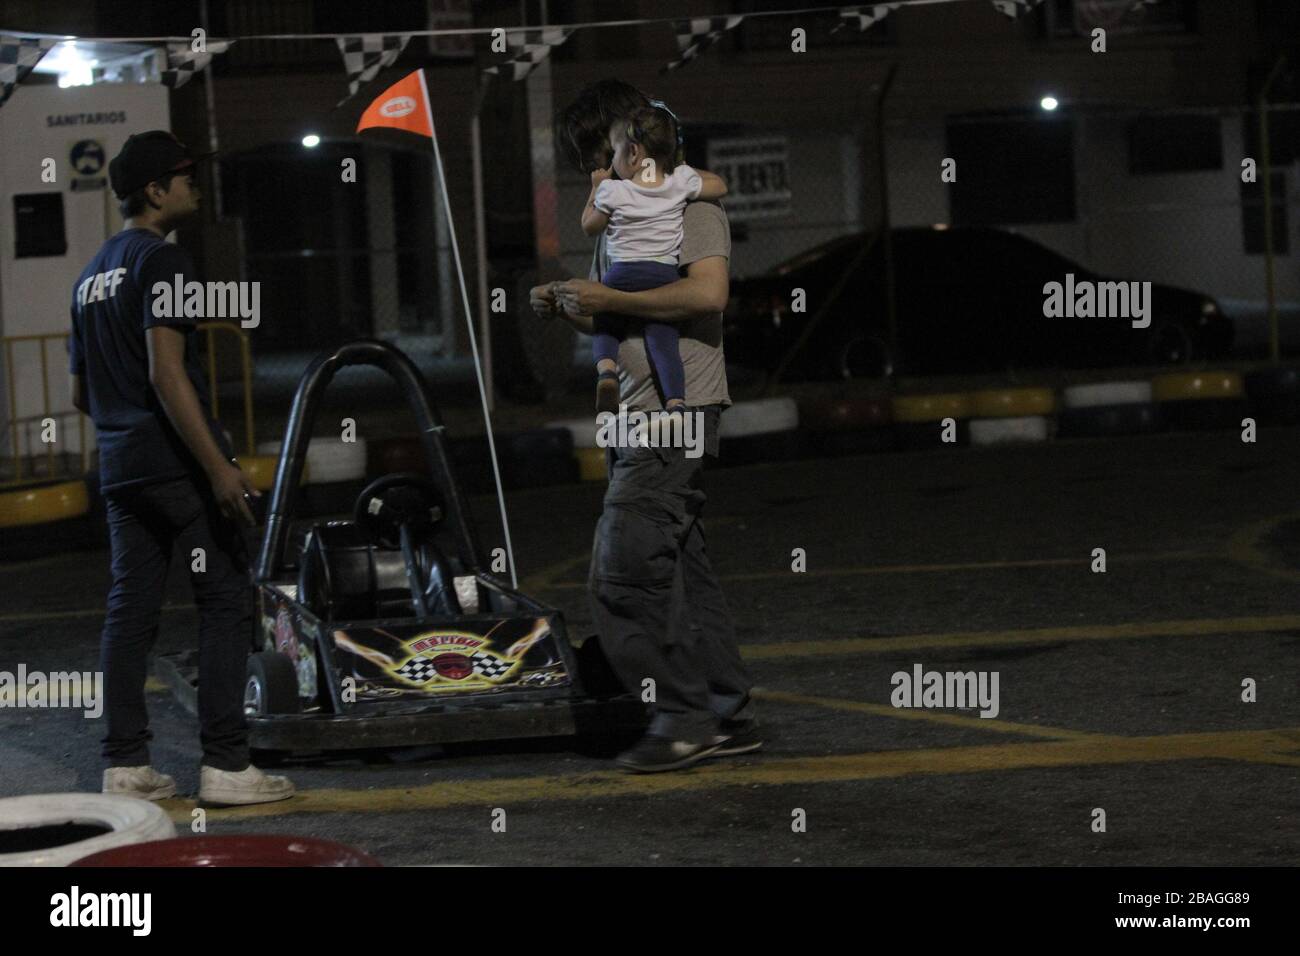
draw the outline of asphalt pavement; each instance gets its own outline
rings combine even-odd
[[[725,586],[757,686],[767,745],[760,754],[711,761],[687,772],[631,777],[615,770],[609,758],[625,740],[563,739],[308,757],[284,766],[300,790],[292,801],[258,808],[207,811],[208,833],[309,833],[358,846],[388,864],[746,864],[1277,865],[1300,861],[1300,428],[1264,428],[1254,445],[1229,432],[1063,441],[1040,446],[973,448],[767,464],[711,472],[706,520],[710,553]],[[0,670],[94,670],[108,576],[106,553],[81,552],[0,565]],[[508,493],[511,527],[523,588],[563,608],[575,638],[592,632],[583,583],[603,486],[591,483]],[[0,708],[0,795],[99,789],[101,725],[72,711]],[[979,717],[979,707],[893,707],[894,674],[927,671],[998,674],[997,717]],[[156,681],[150,683],[155,763],[192,796],[198,783],[197,725]],[[197,621],[179,561],[169,584],[158,647],[168,651],[193,645]],[[488,547],[501,540],[492,497],[474,501]],[[166,803],[183,833],[192,826],[193,796]],[[791,570],[795,548],[806,549],[807,571]],[[1105,549],[1106,570],[1094,571],[1097,548]],[[1254,682],[1254,702],[1243,701],[1243,682]]]

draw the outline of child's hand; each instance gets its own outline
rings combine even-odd
[[[602,169],[597,168],[591,172],[591,183],[594,188],[602,182],[611,178],[613,174],[612,168]]]

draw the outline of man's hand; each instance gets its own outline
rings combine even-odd
[[[554,318],[561,311],[555,292],[556,283],[552,282],[532,287],[530,291],[530,306],[539,317],[547,319]]]
[[[618,311],[614,306],[618,291],[594,281],[572,278],[556,285],[555,293],[562,309],[570,314],[581,315],[593,315],[598,313]]]
[[[228,519],[251,527],[257,524],[246,497],[261,497],[261,493],[255,488],[249,476],[233,464],[228,463],[208,475],[217,502],[222,512]]]
[[[593,170],[590,175],[592,188],[595,188],[602,182],[611,178],[613,174],[612,168],[598,168]]]
[[[582,334],[590,335],[594,332],[592,316],[565,306],[558,293],[561,282],[554,282],[533,287],[530,291],[530,305],[537,315],[544,318],[561,317]]]

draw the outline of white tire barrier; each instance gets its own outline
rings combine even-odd
[[[359,437],[349,443],[333,437],[312,437],[309,443],[305,462],[308,476],[306,483],[319,484],[362,480],[366,477],[367,457],[367,446],[365,440]],[[279,455],[282,441],[260,442],[257,449],[259,455]]]
[[[721,439],[738,438],[796,430],[798,426],[798,407],[796,402],[789,398],[773,398],[739,402],[722,412],[719,433]]]
[[[0,853],[0,867],[44,867],[65,866],[94,853],[120,846],[174,838],[176,834],[175,827],[166,812],[157,804],[130,796],[86,793],[40,794],[0,799],[0,845],[18,837],[15,831],[75,824],[108,827],[111,832],[70,843],[10,853]]]
[[[1153,396],[1151,381],[1118,381],[1071,386],[1064,389],[1062,393],[1062,405],[1067,408],[1078,408],[1151,403]]]
[[[1016,417],[977,419],[972,419],[969,424],[970,430],[970,440],[972,445],[989,445],[1025,442],[1044,442],[1050,437],[1049,420],[1043,416]]]
[[[599,427],[594,414],[589,417],[547,422],[543,427],[547,429],[564,429],[569,431],[572,437],[574,449],[584,449],[597,448],[597,435]]]

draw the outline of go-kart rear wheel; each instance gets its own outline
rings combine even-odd
[[[277,714],[291,714],[299,712],[298,684],[294,666],[286,656],[277,652],[265,651],[249,655],[244,697],[244,711],[247,718]]]

